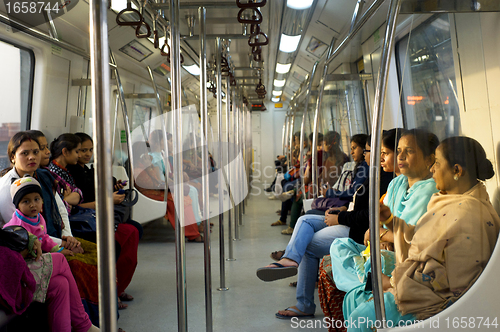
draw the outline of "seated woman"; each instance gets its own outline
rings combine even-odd
[[[30,304],[31,300],[42,303],[47,303],[48,313],[48,320],[50,331],[59,332],[79,331],[84,332],[97,332],[101,330],[92,324],[81,301],[78,289],[65,257],[59,253],[47,253],[42,255],[42,245],[35,235],[30,235],[22,226],[10,226],[10,233],[4,229],[0,230],[0,270],[0,280],[10,282],[12,287],[17,280],[20,289],[13,290],[3,286],[1,291],[2,298],[11,300],[21,292],[25,293],[29,288],[25,303],[14,303],[21,305],[12,307],[14,312],[21,314]],[[27,266],[29,270],[28,275],[23,275]],[[13,293],[5,294],[5,292],[19,291],[18,294]],[[14,242],[11,237],[12,233],[16,234]],[[2,301],[4,305],[11,301]],[[41,322],[36,322],[39,329]]]
[[[330,255],[326,255],[320,266],[318,287],[319,297],[322,309],[326,317],[330,317],[334,321],[343,321],[342,309],[338,305],[343,299],[345,292],[339,291],[333,281]],[[401,129],[395,128],[384,132],[382,137],[381,158],[381,166],[384,170],[381,174],[381,184],[380,193],[383,194],[380,201],[382,201],[389,183],[392,179],[394,173],[397,177],[401,174],[399,168],[395,162],[395,153],[394,151],[398,141]],[[355,197],[353,211],[343,211],[338,214],[338,224],[351,226],[353,224],[364,225],[356,228],[360,231],[368,229],[369,217],[369,180],[367,179],[363,185],[363,189],[358,190]],[[363,244],[363,233],[350,233],[348,237],[358,243]],[[367,140],[367,147],[365,150],[365,158],[369,164],[370,157],[369,144],[370,140]]]
[[[383,275],[384,298],[387,321],[392,321],[394,327],[402,320],[426,319],[438,313],[458,300],[478,278],[485,267],[494,249],[500,228],[500,219],[490,202],[488,194],[482,181],[489,179],[494,175],[493,167],[481,145],[476,141],[467,137],[453,137],[444,140],[437,149],[435,163],[432,168],[433,176],[439,193],[433,195],[427,207],[427,212],[417,221],[416,225],[410,225],[406,221],[391,214],[388,208],[381,208],[381,218],[388,227],[394,231],[396,255],[396,267],[391,277]],[[352,310],[344,311],[345,318],[356,320],[364,316],[375,321],[374,301],[367,301],[359,304]],[[367,323],[352,328],[347,331],[372,331],[372,327]]]
[[[398,143],[397,154],[397,162],[401,175],[392,180],[387,190],[384,202],[396,216],[403,218],[410,224],[415,225],[416,221],[425,213],[431,196],[437,191],[430,170],[434,161],[434,153],[439,142],[437,137],[433,134],[421,129],[403,130]],[[361,243],[348,239],[337,239],[331,244],[330,253],[333,279],[338,289],[345,292],[352,291],[357,293],[356,301],[362,301],[367,299],[364,291],[365,279],[370,269],[370,259],[364,264],[359,263],[363,261],[357,257],[362,257],[362,253],[367,247]],[[390,251],[383,251],[383,271],[389,275],[394,267],[394,253]],[[381,229],[382,241],[393,242],[393,233],[389,230]],[[347,298],[344,302],[344,307],[350,304]]]
[[[165,177],[159,168],[152,163],[152,157],[148,154],[146,142],[135,142],[133,145],[135,186],[142,194],[154,200],[164,201]],[[192,204],[192,200],[189,195],[189,188],[186,184],[184,192],[184,216],[186,221],[185,230],[185,236],[189,241],[202,242],[203,238],[200,234],[193,211]],[[167,199],[167,210],[165,216],[175,230],[175,208],[172,194],[169,189]]]
[[[52,161],[49,165],[49,169],[59,182],[58,185],[64,184],[68,189],[65,191],[77,192],[82,196],[75,206],[76,199],[72,202],[66,201],[66,195],[62,198],[67,202],[71,221],[71,214],[75,213],[82,208],[81,204],[90,203],[94,203],[86,200],[81,188],[77,187],[76,182],[66,166],[81,164],[86,162],[87,154],[84,154],[80,160],[80,151],[82,144],[81,139],[77,136],[73,134],[62,134],[55,140],[51,144]],[[116,260],[117,278],[117,287],[120,300],[132,300],[133,298],[124,292],[126,288],[130,283],[137,265],[137,254],[139,238],[139,233],[138,228],[131,224],[123,223],[117,223],[113,220],[115,224],[115,240],[120,244],[120,254]],[[94,198],[94,176],[88,177],[83,173],[77,173],[80,184],[85,184],[86,197]],[[85,234],[77,233],[91,241],[95,240],[96,232],[86,232]],[[89,151],[93,142],[86,140],[86,146]],[[126,309],[125,305],[119,303],[119,309]],[[78,153],[74,152],[78,149]]]

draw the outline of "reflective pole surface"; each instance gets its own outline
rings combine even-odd
[[[236,93],[236,98],[233,103],[234,106],[233,111],[234,115],[235,133],[234,135],[235,139],[235,151],[234,155],[235,157],[239,156],[240,152],[240,115],[241,97]],[[233,240],[240,240],[240,232],[239,227],[240,219],[241,201],[235,207],[235,218],[234,222],[235,232],[235,236]],[[243,165],[238,165],[235,174],[236,177],[234,183],[236,183],[236,188],[234,189],[239,191],[238,197],[241,198],[243,193],[242,178],[241,180],[242,171],[241,169]]]
[[[199,13],[200,37],[200,108],[202,127],[202,136],[205,140],[205,144],[201,144],[202,154],[202,192],[203,206],[204,234],[204,261],[205,283],[205,300],[206,332],[213,332],[212,294],[211,263],[210,229],[209,210],[210,212],[209,201],[209,168],[210,164],[208,152],[208,141],[209,137],[208,124],[207,91],[206,85],[207,79],[206,37],[206,7],[200,7],[198,13]]]
[[[229,289],[225,285],[225,256],[224,233],[224,220],[223,216],[224,206],[223,173],[222,144],[222,88],[221,65],[221,54],[222,48],[221,37],[216,37],[216,72],[217,106],[218,144],[218,154],[219,176],[218,180],[219,220],[219,244],[220,266],[220,284],[219,291],[225,291]]]
[[[232,124],[230,111],[232,99],[231,96],[230,79],[228,75],[226,78],[226,129],[227,151],[227,184],[229,200],[228,219],[228,249],[229,257],[226,259],[229,261],[234,261],[233,245],[232,236],[232,220],[234,220],[234,206],[232,198],[233,196],[231,183],[232,173],[230,162],[231,162],[231,151],[232,151],[230,135],[230,129]]]
[[[299,154],[300,162],[300,173],[302,177],[303,175],[305,165],[303,156],[305,156],[304,149],[304,143],[305,139],[308,139],[305,134],[305,126],[306,118],[308,111],[308,106],[311,94],[313,81],[318,64],[318,61],[316,61],[312,69],[309,79],[305,100],[304,113],[302,118],[300,138],[300,156]],[[302,180],[302,191],[303,199],[306,199],[306,195],[305,184]]]
[[[314,117],[313,133],[312,150],[311,172],[312,186],[313,186],[312,193],[312,197],[313,199],[317,198],[320,184],[318,181],[317,149],[318,126],[319,118],[319,114],[321,111],[322,101],[324,89],[326,82],[326,76],[328,72],[328,63],[325,62],[324,67],[323,73],[318,90],[319,91]],[[336,38],[333,37],[330,44],[327,54],[327,59],[331,55]]]
[[[107,1],[101,0],[89,0],[91,62],[92,92],[93,128],[95,147],[95,180],[98,262],[99,304],[100,327],[102,331],[117,331],[117,307],[115,247],[114,236],[114,224],[107,221],[114,219],[112,195],[113,191],[112,170],[112,146],[110,110],[110,80],[107,11]]]
[[[380,184],[380,166],[383,114],[389,70],[391,52],[393,47],[395,27],[401,4],[400,0],[391,0],[387,21],[387,27],[382,51],[380,68],[377,83],[377,87],[375,96],[371,145],[372,152],[370,156],[370,169],[369,204],[370,226],[370,250],[372,269],[372,285],[376,317],[382,324],[385,329],[385,310],[382,283],[382,278],[380,254],[379,222],[380,214],[379,198]]]
[[[187,331],[187,299],[186,276],[185,251],[185,235],[184,228],[185,224],[184,213],[184,197],[183,174],[182,143],[182,118],[181,85],[180,50],[179,9],[179,0],[170,0],[170,24],[171,56],[171,88],[173,120],[173,125],[175,129],[173,135],[173,152],[174,200],[176,215],[176,225],[175,229],[176,241],[177,295],[178,331],[183,332]]]

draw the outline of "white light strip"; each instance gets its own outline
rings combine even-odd
[[[281,96],[283,91],[275,91],[273,90],[272,92],[273,96]]]
[[[279,50],[285,53],[290,53],[295,51],[298,47],[301,37],[301,35],[295,36],[290,36],[282,33],[279,48]]]
[[[283,64],[277,63],[276,66],[276,72],[280,74],[284,74],[288,73],[291,67],[291,64]]]
[[[274,86],[277,87],[283,87],[285,85],[286,81],[287,80],[279,80],[275,79],[274,82]]]
[[[287,0],[287,7],[298,10],[306,9],[310,7],[313,4],[314,0]]]
[[[272,102],[276,102],[275,103],[280,101],[280,98],[279,97],[275,97],[271,99]]]

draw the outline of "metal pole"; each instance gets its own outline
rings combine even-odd
[[[96,211],[97,229],[98,264],[99,304],[100,327],[104,331],[117,331],[117,311],[116,272],[114,233],[114,224],[107,221],[113,220],[112,179],[111,139],[110,98],[110,82],[108,36],[107,11],[107,1],[90,0],[89,5],[91,61],[92,91],[93,128],[95,147],[95,183],[96,199],[97,207]]]
[[[133,156],[131,140],[130,134],[131,132],[129,122],[128,114],[124,97],[123,86],[119,75],[116,61],[114,55],[111,51],[109,53],[111,62],[113,66],[115,73],[115,77],[120,98],[123,116],[124,124],[127,140],[127,147],[129,158],[129,188],[135,188],[134,184],[135,180],[133,168]],[[113,145],[114,143],[114,135],[113,137]],[[114,152],[114,150],[111,151]]]
[[[217,106],[218,144],[218,154],[219,176],[218,180],[219,218],[219,244],[220,266],[220,284],[219,291],[227,291],[228,289],[225,285],[225,257],[224,234],[224,220],[223,215],[224,207],[223,182],[222,147],[222,88],[221,65],[221,55],[222,47],[221,38],[217,37],[216,40],[216,72]]]
[[[183,174],[182,145],[182,113],[181,90],[181,79],[180,56],[179,4],[180,0],[170,0],[170,17],[171,63],[171,81],[172,101],[173,125],[175,129],[173,137],[173,155],[174,197],[174,202],[176,213],[176,225],[175,229],[176,241],[176,258],[177,280],[177,304],[178,332],[184,332],[188,330],[187,309],[186,268],[185,259],[185,235],[184,228],[185,224],[184,213],[184,197]]]
[[[355,7],[352,19],[351,20],[351,24],[350,28],[349,33],[353,33],[352,32],[357,22],[358,16],[359,14],[362,10],[364,4],[364,0],[358,0]],[[330,54],[329,55],[330,57]]]
[[[380,165],[382,129],[386,92],[390,63],[391,52],[393,47],[395,27],[401,4],[401,0],[391,0],[390,7],[387,19],[387,27],[382,51],[380,68],[377,83],[377,87],[375,96],[371,145],[372,151],[370,159],[370,175],[369,198],[370,227],[371,231],[370,234],[371,248],[370,252],[372,265],[372,285],[375,307],[376,318],[383,324],[382,328],[385,328],[385,310],[382,285],[382,281],[380,261],[379,216],[379,212]]]
[[[230,112],[232,99],[231,96],[230,80],[229,75],[226,79],[226,128],[227,150],[227,185],[229,197],[233,196],[231,182],[232,174],[230,162],[231,162],[231,153],[232,149],[231,147],[230,130],[232,122],[230,120],[231,115]],[[232,220],[234,220],[234,205],[231,199],[229,201],[229,207],[227,215],[228,217],[228,247],[229,257],[225,260],[232,261],[236,260],[233,253],[232,228]]]
[[[239,111],[239,126],[238,130],[239,140],[239,147],[243,159],[243,163],[240,168],[240,181],[242,185],[240,186],[241,194],[241,201],[239,205],[239,221],[238,219],[239,226],[243,226],[243,217],[244,195],[245,196],[243,183],[246,181],[246,176],[245,165],[247,158],[245,155],[245,150],[243,145],[244,141],[243,117],[244,111],[246,106],[241,102],[241,107]],[[238,241],[240,238],[238,236]]]
[[[308,111],[308,106],[311,94],[313,82],[316,70],[319,62],[316,61],[312,69],[311,74],[309,78],[308,87],[307,87],[305,104],[304,108],[304,112],[301,125],[300,144],[300,173],[303,178],[304,172],[304,165],[305,167],[304,160],[304,146],[303,148],[304,140],[308,138],[305,135],[305,126],[306,118]],[[305,183],[302,179],[302,189],[303,199],[306,199]]]
[[[319,114],[321,111],[322,102],[324,89],[326,84],[326,80],[325,78],[328,73],[328,69],[329,65],[325,62],[323,73],[320,83],[319,87],[319,91],[314,117],[313,133],[312,152],[312,161],[311,166],[312,184],[313,188],[312,193],[312,197],[313,199],[317,198],[318,188],[320,184],[318,182],[318,177],[317,152],[317,144],[318,130]],[[330,44],[327,54],[327,58],[331,55],[336,38],[333,37]]]
[[[234,124],[235,122],[235,145],[235,154],[234,152],[235,157],[239,157],[240,153],[240,141],[241,143],[240,135],[240,114],[241,98],[242,97],[238,96],[234,103],[233,111],[235,119]],[[241,199],[243,191],[242,180],[242,165],[238,163],[235,174],[236,176],[234,183],[236,183],[236,189],[239,192],[238,199]],[[239,228],[241,207],[241,201],[236,205],[235,216],[235,223],[234,221],[235,229],[235,238],[232,240],[240,240],[240,232]]]
[[[205,137],[205,144],[201,144],[202,152],[202,195],[204,211],[203,210],[204,230],[204,261],[205,283],[205,303],[206,325],[206,332],[213,332],[212,295],[211,264],[210,229],[209,209],[209,171],[208,140],[209,135],[208,130],[207,90],[206,87],[207,77],[206,38],[206,7],[200,7],[198,11],[200,27],[200,108],[202,127],[202,138]]]
[[[294,166],[293,160],[294,134],[294,129],[296,113],[295,105],[294,104],[292,111],[291,119],[289,137],[290,135],[290,141],[289,158],[288,167],[289,169]]]
[[[368,87],[368,81],[366,80],[364,80],[363,85],[364,85],[363,89],[365,102],[365,106],[366,112],[368,115],[372,115],[371,113],[370,106],[369,94]],[[368,128],[371,128],[371,125],[370,116],[368,116],[366,117],[368,124]]]
[[[114,116],[115,114],[114,121],[113,131],[112,138],[112,152],[114,155],[115,147],[115,143],[117,126],[118,108],[119,99],[119,95],[117,92],[115,105],[115,109]]]
[[[153,86],[154,92],[159,114],[163,114],[163,108],[161,104],[160,96],[158,91],[153,72],[149,65],[147,68]],[[161,120],[162,130],[163,128],[164,151],[166,152],[166,156],[168,156],[170,151],[168,147],[167,126],[166,122],[168,117],[166,115],[162,122]],[[164,177],[165,175],[165,184],[164,197],[164,201],[167,202],[168,194],[168,172],[166,167]],[[169,165],[169,160],[164,160],[165,166]]]

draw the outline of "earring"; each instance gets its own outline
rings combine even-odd
[[[457,181],[458,181],[459,178],[458,175],[454,175],[454,180]]]

